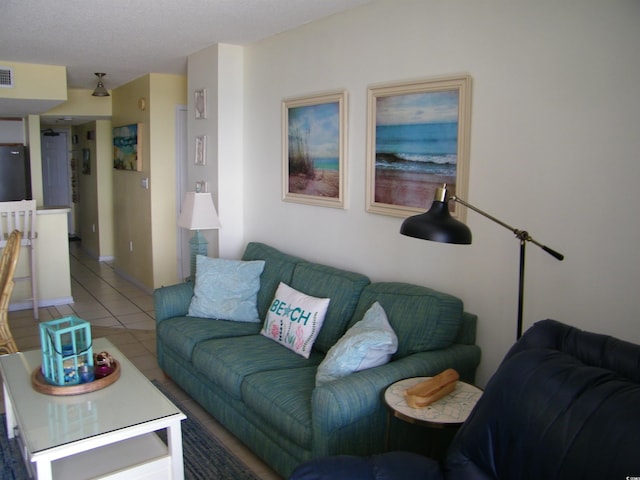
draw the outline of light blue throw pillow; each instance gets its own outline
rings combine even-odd
[[[265,265],[263,260],[246,261],[211,258],[197,254],[196,261],[196,280],[193,295],[188,312],[189,316],[247,322],[260,322],[257,310],[257,294],[260,287],[260,277]]]
[[[319,366],[316,375],[316,386],[320,386],[352,373],[388,363],[393,353],[397,352],[398,340],[396,335],[389,323],[384,308],[376,301],[367,311],[362,319],[351,327],[335,345],[331,347],[326,356]]]

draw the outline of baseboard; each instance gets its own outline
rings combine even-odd
[[[120,269],[114,266],[114,271],[120,276],[129,282],[133,284],[141,289],[146,293],[153,296],[153,289],[150,289],[139,281],[126,273]]]
[[[116,256],[110,255],[102,255],[102,256],[97,254],[93,251],[86,248],[81,244],[80,249],[86,254],[95,260],[99,261],[100,262],[110,262],[114,260]]]
[[[73,296],[68,297],[62,297],[51,299],[40,299],[38,302],[38,308],[43,308],[45,307],[74,304]],[[32,308],[32,303],[29,299],[17,302],[11,303],[9,306],[9,311],[16,311],[30,309]]]

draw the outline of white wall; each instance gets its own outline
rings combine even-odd
[[[479,315],[478,342],[484,353],[477,381],[484,384],[516,337],[518,242],[510,232],[469,211],[467,221],[475,237],[471,247],[440,244],[400,236],[400,218],[365,213],[366,94],[368,85],[463,72],[473,75],[470,177],[468,200],[512,225],[528,230],[536,239],[567,255],[561,263],[529,243],[525,291],[525,329],[537,320],[549,317],[589,330],[607,333],[640,343],[639,312],[640,259],[636,247],[640,233],[638,213],[640,168],[640,96],[636,87],[640,72],[640,3],[634,0],[561,0],[476,2],[471,0],[383,0],[251,45],[245,49],[245,239],[266,242],[291,253],[368,274],[374,280],[398,280],[421,284],[455,294],[464,300],[466,309]],[[339,210],[281,201],[281,130],[280,107],[281,99],[341,88],[349,91],[348,210]]]
[[[218,162],[217,152],[218,146],[218,118],[217,114],[218,70],[219,45],[213,45],[193,54],[188,57],[188,131],[187,146],[188,150],[187,163],[187,191],[195,191],[196,182],[207,181],[208,191],[212,193],[214,203],[219,211],[217,176]],[[207,89],[207,118],[195,119],[194,96],[195,90]],[[194,165],[195,151],[195,137],[202,135],[206,135],[206,156],[205,165]],[[209,242],[208,249],[208,254],[213,257],[217,257],[219,251],[218,230],[206,230],[201,232]],[[188,242],[194,234],[183,229],[182,236],[183,242]]]
[[[218,93],[217,97],[218,135],[217,161],[218,165],[218,209],[220,221],[222,226],[218,232],[219,240],[219,255],[223,258],[232,258],[241,255],[242,251],[243,229],[243,218],[242,214],[244,205],[242,184],[243,172],[243,136],[242,132],[243,122],[243,47],[228,45],[219,45],[218,61],[219,65],[219,74],[217,79]]]
[[[218,230],[211,230],[202,232],[209,243],[208,254],[214,257],[231,258],[240,256],[242,251],[243,235],[242,161],[243,151],[242,136],[243,120],[243,47],[224,44],[218,44],[206,48],[189,56],[188,63],[189,118],[188,123],[189,136],[188,141],[189,159],[193,159],[195,154],[195,136],[206,135],[206,165],[193,165],[193,160],[187,163],[188,191],[193,191],[196,182],[206,180],[208,184],[208,191],[212,193],[222,227]],[[195,90],[207,89],[207,119],[195,119],[193,106]]]

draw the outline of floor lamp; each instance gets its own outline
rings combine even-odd
[[[523,314],[525,256],[525,247],[527,242],[533,243],[558,260],[563,260],[564,256],[556,251],[534,240],[527,231],[516,229],[454,195],[448,196],[445,183],[442,187],[437,188],[434,200],[430,209],[425,213],[409,217],[402,223],[400,233],[411,237],[445,243],[462,244],[472,244],[472,235],[470,229],[463,223],[450,216],[448,201],[454,201],[474,211],[513,232],[520,243],[520,256],[517,327],[517,339],[521,337],[522,332]]]
[[[204,236],[199,232],[202,230],[213,229],[217,229],[221,227],[218,217],[212,198],[211,193],[191,192],[187,192],[182,203],[182,209],[178,221],[178,225],[183,228],[196,231],[190,242],[190,280],[195,282],[196,268],[196,255],[202,255],[207,256],[208,243]]]

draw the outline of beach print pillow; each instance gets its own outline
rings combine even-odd
[[[280,283],[266,317],[261,334],[279,343],[305,358],[309,358],[313,344],[317,337],[322,326],[330,300],[329,298],[319,298],[310,296],[296,290],[281,282]]]

